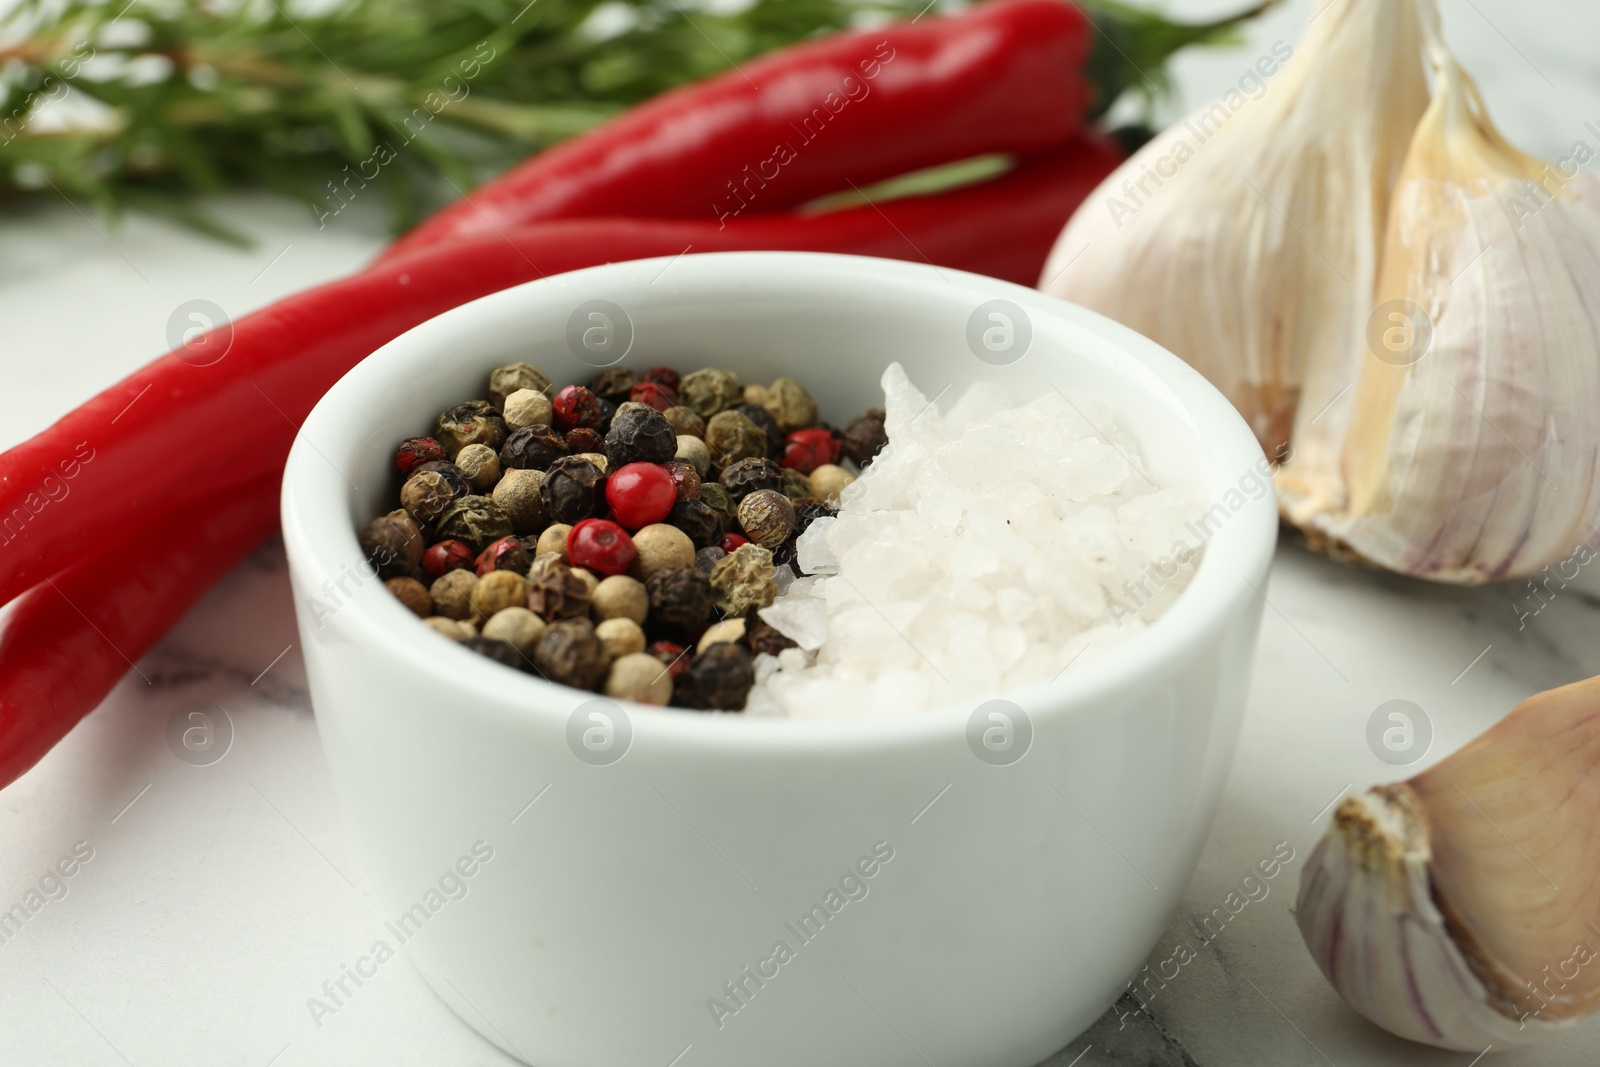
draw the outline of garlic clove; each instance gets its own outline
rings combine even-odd
[[[1190,363],[1222,391],[1247,419],[1270,454],[1282,457],[1298,413],[1346,403],[1366,322],[1390,192],[1427,97],[1415,0],[1328,0],[1294,49],[1281,41],[1241,79],[1241,87],[1165,131],[1114,172],[1076,214],[1056,242],[1039,288],[1107,315],[1151,337]],[[1319,447],[1333,460],[1340,442],[1313,425],[1296,429],[1296,450]]]
[[[1528,1042],[1600,1008],[1600,774],[1600,677],[1535,696],[1465,747],[1407,782],[1383,786],[1344,801],[1303,870],[1295,915],[1308,949],[1330,983],[1357,1011],[1392,1033],[1431,1045],[1471,1052]]]
[[[1594,539],[1600,506],[1600,303],[1600,183],[1583,172],[1570,177],[1515,149],[1496,131],[1471,80],[1444,47],[1430,2],[1423,8],[1437,95],[1417,128],[1394,198],[1376,298],[1376,337],[1391,327],[1417,343],[1395,353],[1383,344],[1364,343],[1351,406],[1326,420],[1346,438],[1342,456],[1305,452],[1279,478],[1280,497],[1288,520],[1391,570],[1464,584],[1535,573]]]

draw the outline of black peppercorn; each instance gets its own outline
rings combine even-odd
[[[591,597],[589,585],[564,563],[551,559],[536,562],[529,573],[529,589],[526,603],[530,610],[548,622],[585,616],[589,613]]]
[[[488,401],[472,400],[451,407],[439,415],[434,436],[441,444],[447,456],[453,457],[467,445],[479,443],[498,449],[505,439],[507,428],[503,418]]]
[[[697,706],[721,711],[741,711],[755,682],[751,653],[738,644],[723,642],[711,646],[691,660],[687,672]]]
[[[785,649],[797,647],[797,643],[757,616],[752,616],[752,620],[748,623],[743,641],[753,655],[767,654],[775,656]]]
[[[774,415],[764,407],[749,403],[739,405],[734,409],[747,417],[765,432],[767,443],[767,457],[775,459],[782,458],[785,445],[785,435]]]
[[[788,568],[792,575],[799,575],[801,570],[798,564],[797,553],[797,539],[792,537],[781,544],[771,549],[773,562],[776,568]]]
[[[653,574],[645,584],[649,602],[648,618],[655,627],[663,628],[669,636],[685,638],[685,644],[696,639],[710,621],[713,608],[713,593],[709,581],[689,567],[668,567]]]
[[[382,578],[413,577],[420,566],[425,544],[421,529],[417,522],[404,511],[397,511],[373,520],[362,531],[359,540],[363,553]]]
[[[467,495],[450,503],[439,516],[435,526],[435,532],[439,540],[453,539],[463,541],[476,553],[480,552],[492,542],[513,533],[511,521],[505,511],[488,496]]]
[[[831,504],[811,498],[793,501],[795,509],[795,536],[802,534],[819,518],[836,517],[839,509]]]
[[[686,533],[697,549],[719,545],[725,532],[723,517],[717,509],[698,499],[678,500],[665,521]]]
[[[500,450],[501,467],[505,470],[518,469],[547,470],[554,461],[569,453],[564,438],[548,424],[534,424],[517,430],[509,435]]]
[[[752,492],[764,489],[782,490],[785,482],[783,469],[769,457],[740,459],[724,468],[718,480],[736,503]]]
[[[512,645],[505,641],[487,638],[475,634],[462,641],[462,646],[487,658],[508,667],[527,672],[530,666],[522,654]]]
[[[609,431],[606,435],[604,452],[614,471],[631,462],[664,463],[673,459],[677,448],[676,435],[670,422],[659,412],[645,405],[630,404],[618,408]]]
[[[599,514],[604,501],[603,490],[605,475],[593,462],[578,456],[564,456],[550,465],[540,489],[541,502],[549,519],[554,523],[571,525]]]
[[[851,420],[844,429],[842,437],[844,455],[860,467],[867,468],[888,442],[884,422],[885,416],[883,410],[869,409],[866,413]]]
[[[600,431],[602,435],[610,430],[618,405],[601,397],[598,401],[600,413]]]
[[[627,400],[632,387],[639,382],[637,374],[629,367],[610,367],[603,370],[591,380],[588,387],[597,397],[615,404]]]
[[[593,624],[585,617],[552,623],[543,632],[535,645],[533,659],[536,670],[548,680],[582,689],[593,690],[602,682],[609,667],[609,659],[602,643],[595,633]]]
[[[720,546],[709,546],[696,551],[693,567],[696,573],[709,579],[712,574],[717,563],[727,555]]]

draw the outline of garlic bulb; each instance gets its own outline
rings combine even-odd
[[[1039,288],[1112,317],[1154,339],[1196,367],[1243,413],[1270,454],[1281,457],[1297,412],[1308,412],[1297,432],[1296,451],[1318,447],[1306,429],[1319,410],[1345,402],[1365,330],[1390,191],[1427,100],[1420,25],[1413,0],[1328,0],[1294,49],[1281,41],[1242,73],[1238,88],[1162,133],[1112,174],[1079,210],[1057,241]],[[1329,457],[1337,457],[1337,435],[1320,443]]]
[[[1439,39],[1430,3],[1424,9],[1437,95],[1418,127],[1394,196],[1370,336],[1364,344],[1342,453],[1335,464],[1323,452],[1301,455],[1279,476],[1280,498],[1290,521],[1391,570],[1440,580],[1469,583],[1538,572],[1593,540],[1600,511],[1600,215],[1600,183],[1585,173],[1568,176],[1509,146],[1490,122],[1476,88]]]
[[[1359,1012],[1395,1035],[1472,1054],[1529,1041],[1600,1008],[1600,766],[1600,677],[1532,697],[1468,745],[1412,779],[1344,800],[1302,872],[1295,916],[1310,952],[1330,983]]]

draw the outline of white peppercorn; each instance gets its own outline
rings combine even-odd
[[[695,547],[687,534],[673,526],[658,523],[645,526],[632,535],[637,555],[629,574],[644,582],[666,567],[691,567],[694,561]]]
[[[600,640],[607,653],[614,659],[630,654],[643,652],[645,648],[645,635],[640,625],[627,618],[611,618],[598,623],[595,628],[595,634]]]
[[[486,492],[493,488],[501,474],[498,453],[486,444],[475,443],[466,446],[455,456],[455,463],[473,489],[479,492]]]
[[[435,614],[456,620],[464,620],[473,616],[472,595],[479,580],[472,570],[461,569],[448,572],[432,582],[429,591]]]
[[[567,540],[572,528],[571,524],[557,523],[549,526],[541,532],[536,543],[535,552],[537,565],[537,557],[553,554],[563,561],[567,560]]]
[[[546,627],[545,622],[523,605],[504,608],[497,612],[484,623],[482,629],[483,637],[508,643],[524,655],[531,658],[535,645]]]
[[[673,677],[656,657],[640,652],[626,655],[614,661],[607,674],[603,692],[610,697],[665,707],[671,698],[673,690]]]
[[[703,652],[713,645],[721,643],[736,643],[742,640],[746,631],[746,620],[740,617],[727,619],[708,627],[697,644],[696,651]]]
[[[711,466],[710,452],[702,438],[685,434],[679,434],[676,439],[675,459],[690,464],[701,478],[707,477]]]
[[[528,426],[544,424],[548,425],[552,422],[553,408],[550,398],[545,393],[529,389],[522,389],[511,394],[505,401],[504,418],[509,430],[514,431]]]
[[[470,600],[475,615],[481,619],[487,619],[507,608],[525,606],[528,596],[529,582],[520,574],[511,570],[495,570],[481,577],[473,589]]]
[[[502,472],[491,493],[491,498],[505,513],[511,522],[514,533],[522,535],[540,533],[548,523],[539,491],[545,476],[543,471],[514,469]]]
[[[627,575],[614,575],[601,580],[591,594],[590,601],[591,614],[598,622],[621,617],[643,626],[648,614],[648,595],[642,582]]]
[[[808,477],[808,487],[810,496],[829,503],[838,504],[842,490],[855,481],[855,476],[843,468],[835,464],[822,464],[815,468]]]

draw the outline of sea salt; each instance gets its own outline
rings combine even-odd
[[[761,660],[747,712],[798,717],[887,714],[991,698],[998,692],[1050,681],[1138,635],[1169,606],[1191,579],[1201,548],[1184,528],[1201,510],[1181,493],[1157,485],[1138,467],[1138,450],[1103,405],[1051,391],[1019,407],[989,382],[970,387],[941,413],[894,363],[883,375],[888,446],[843,494],[838,517],[816,520],[797,542],[797,562],[810,574],[780,583],[780,597],[759,616],[801,646]]]

